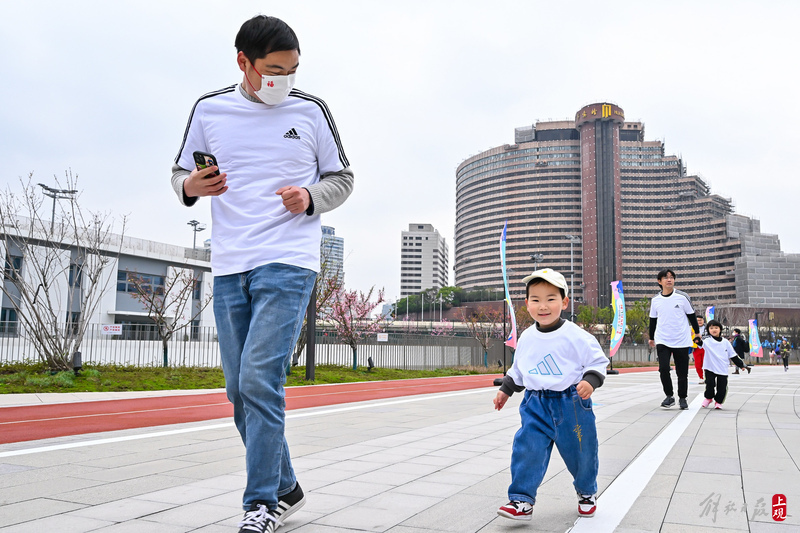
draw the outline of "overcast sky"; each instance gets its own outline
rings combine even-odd
[[[664,139],[667,153],[682,156],[689,172],[705,177],[715,193],[733,199],[736,212],[761,219],[762,231],[779,234],[784,252],[800,252],[798,167],[794,162],[800,148],[797,53],[800,48],[800,2],[688,1],[655,2],[537,1],[238,1],[0,1],[0,125],[0,184],[18,189],[18,179],[34,171],[34,181],[54,185],[68,168],[78,175],[84,208],[129,216],[128,236],[192,246],[191,218],[211,224],[208,198],[191,209],[180,206],[169,185],[170,167],[179,148],[192,104],[203,94],[241,81],[233,41],[242,22],[259,13],[282,17],[298,33],[302,54],[296,87],[324,99],[331,110],[356,177],[355,192],[343,207],[322,217],[345,241],[346,281],[349,288],[385,287],[389,300],[399,294],[400,234],[411,222],[432,223],[445,237],[453,253],[455,167],[470,155],[512,141],[515,128],[543,120],[570,119],[585,104],[607,100],[623,107],[627,119],[644,121],[646,140]]]

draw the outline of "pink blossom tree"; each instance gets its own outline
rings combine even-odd
[[[471,336],[476,339],[484,351],[484,366],[488,366],[488,351],[494,339],[503,339],[503,312],[490,309],[491,308],[481,307],[475,312],[469,315],[462,310],[462,319],[466,326]]]
[[[444,319],[431,331],[431,335],[436,336],[447,337],[451,337],[455,336],[454,324],[446,319]]]
[[[325,312],[324,318],[332,322],[341,341],[352,349],[353,355],[353,370],[357,370],[357,346],[359,342],[369,335],[381,331],[382,316],[370,317],[375,308],[384,302],[384,289],[377,291],[376,300],[372,302],[374,287],[366,293],[359,291],[340,288],[334,292],[329,302],[330,306]]]

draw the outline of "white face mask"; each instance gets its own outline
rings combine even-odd
[[[282,103],[287,97],[294,86],[296,74],[295,73],[284,76],[261,76],[262,80],[261,87],[258,91],[254,91],[257,97],[264,103],[270,105],[276,105]]]

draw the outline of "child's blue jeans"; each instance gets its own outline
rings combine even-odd
[[[591,399],[583,400],[578,396],[575,385],[563,391],[527,390],[520,406],[521,426],[514,438],[511,463],[512,481],[508,491],[509,499],[535,503],[537,491],[545,475],[554,442],[574,480],[573,484],[577,492],[584,495],[595,494],[597,490],[598,456],[598,444],[595,419]]]

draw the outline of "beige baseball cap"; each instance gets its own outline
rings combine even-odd
[[[528,276],[524,277],[522,281],[526,286],[532,279],[540,278],[555,286],[564,290],[565,292],[565,296],[569,296],[569,287],[563,275],[557,271],[547,268],[535,271]]]

